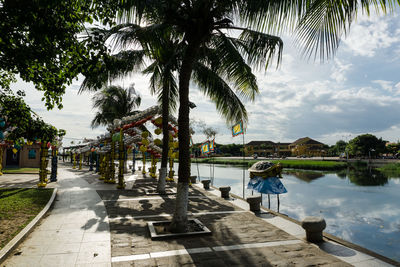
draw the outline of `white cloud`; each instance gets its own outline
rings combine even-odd
[[[359,15],[358,21],[353,25],[352,25],[350,33],[343,41],[349,50],[350,50],[356,55],[370,57],[372,57],[376,54],[377,50],[388,48],[394,44],[398,43],[400,40],[400,36],[390,29],[390,26],[398,22],[398,18],[395,16],[378,16],[373,14],[369,18],[365,15]]]
[[[372,83],[375,83],[381,86],[381,88],[389,92],[392,92],[393,90],[393,83],[392,81],[380,80],[373,80]]]
[[[336,113],[341,112],[341,110],[338,106],[332,105],[317,105],[314,109],[313,111],[318,112],[332,113]]]
[[[339,60],[340,59],[335,59],[335,63],[333,67],[332,68],[332,74],[329,76],[337,82],[339,83],[347,80],[346,76],[350,69],[351,71],[352,64],[350,63],[345,63]]]
[[[398,83],[394,86],[395,88],[395,95],[400,95],[400,82]]]

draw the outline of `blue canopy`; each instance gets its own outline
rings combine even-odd
[[[271,194],[278,194],[287,193],[286,189],[278,177],[270,177],[265,179],[261,177],[256,176],[256,177],[251,178],[249,182],[247,187],[248,189],[252,189],[260,193]]]

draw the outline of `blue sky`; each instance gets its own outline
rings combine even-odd
[[[323,63],[306,60],[300,56],[300,51],[292,46],[293,38],[283,36],[284,44],[283,62],[278,69],[272,68],[266,73],[257,72],[260,93],[254,103],[245,103],[249,114],[249,122],[245,136],[246,142],[253,140],[269,140],[277,142],[291,142],[299,138],[307,136],[328,144],[334,144],[338,139],[348,140],[360,134],[371,133],[390,141],[400,140],[400,18],[397,14],[386,16],[358,16],[357,21],[353,24],[349,35],[343,39],[335,57]],[[20,81],[13,85],[13,89],[25,89],[27,94],[26,102],[44,119],[57,127],[68,130],[64,143],[69,144],[70,138],[96,137],[106,131],[103,127],[91,129],[90,122],[94,115],[91,99],[93,94],[85,93],[77,96],[77,91],[82,80],[81,77],[69,87],[63,101],[64,109],[47,111],[41,101],[42,93],[34,90],[32,85]],[[191,119],[204,121],[206,125],[216,128],[218,132],[216,142],[223,143],[242,143],[242,138],[232,138],[229,127],[216,111],[214,105],[195,88],[191,87],[190,98],[197,106],[191,113]],[[156,104],[156,99],[149,94],[147,77],[135,75],[118,83],[126,87],[133,82],[143,99],[141,108],[144,109]],[[194,142],[204,141],[205,137],[200,130],[193,136]]]

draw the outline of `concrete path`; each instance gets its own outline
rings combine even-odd
[[[115,187],[115,185],[96,184],[92,185],[85,180],[80,178],[84,172],[76,171],[64,168],[60,166],[58,172],[58,182],[49,184],[49,187],[58,187],[57,197],[53,208],[45,217],[29,236],[19,246],[14,252],[1,266],[111,266],[110,234],[109,221],[104,204],[95,190],[101,188],[105,189]],[[3,177],[2,183],[3,185],[23,187],[23,184],[28,187],[35,183],[36,175],[24,175],[25,181],[19,178],[17,182],[11,182],[14,176]]]

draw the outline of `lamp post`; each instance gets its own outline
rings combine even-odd
[[[371,148],[370,150],[369,148],[369,158],[371,161],[371,152],[375,152],[375,149]]]
[[[136,147],[134,144],[132,147],[132,157],[133,155],[132,164],[132,174],[134,174],[136,170],[135,169],[135,165],[136,157],[135,159],[136,155]]]

